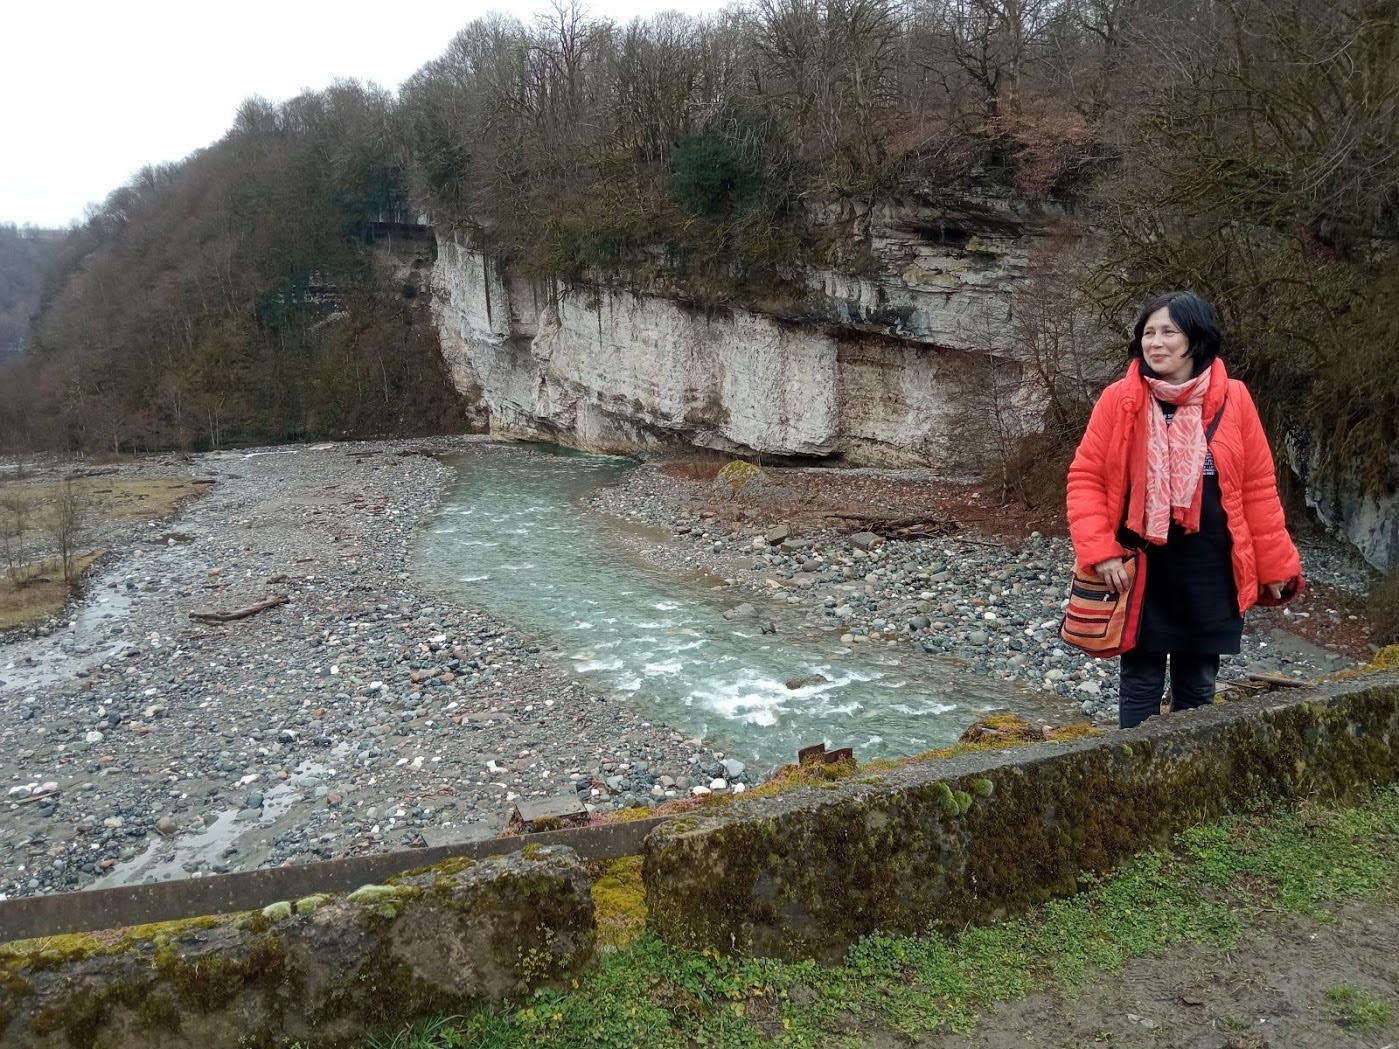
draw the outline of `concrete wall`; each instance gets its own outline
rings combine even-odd
[[[570,850],[531,846],[523,852],[476,862],[456,861],[344,895],[310,897],[239,915],[166,923],[103,934],[59,936],[0,945],[0,1044],[9,1049],[268,1049],[295,1040],[321,1048],[361,1044],[366,1037],[427,1017],[453,1013],[545,985],[560,984],[591,962],[596,937],[587,873]]]
[[[835,960],[858,938],[876,931],[915,933],[934,927],[957,931],[1075,891],[1081,875],[1102,873],[1186,828],[1275,799],[1347,799],[1399,778],[1399,673],[1332,686],[1304,696],[1263,697],[1149,721],[1139,728],[1077,743],[1047,745],[907,766],[824,790],[804,789],[670,822],[648,836],[644,871],[650,927],[667,940],[687,948]]]

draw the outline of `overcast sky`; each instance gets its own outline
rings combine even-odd
[[[547,7],[547,0],[415,0],[408,2],[329,0],[6,0],[0,11],[0,222],[62,227],[81,218],[88,203],[98,203],[144,165],[177,160],[218,139],[229,128],[240,102],[256,93],[277,102],[345,77],[394,88],[421,66],[441,54],[458,29],[490,10],[502,10],[526,20]],[[622,21],[664,9],[698,13],[723,7],[719,0],[588,0],[590,13]]]

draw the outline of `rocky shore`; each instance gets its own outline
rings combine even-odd
[[[452,451],[457,439],[286,447],[147,461],[117,468],[142,474],[191,474],[214,482],[172,520],[145,525],[94,522],[94,538],[112,550],[67,618],[0,646],[0,893],[8,897],[253,868],[482,837],[500,831],[517,800],[576,796],[596,812],[674,797],[733,774],[720,753],[593,694],[547,661],[537,639],[525,637],[473,609],[438,605],[415,591],[407,569],[414,536],[451,474],[433,455]],[[221,625],[191,619],[190,612],[238,612],[275,596],[287,602]]]
[[[939,505],[939,498],[957,487],[923,471],[767,470],[748,485],[678,479],[653,463],[593,498],[598,510],[671,528],[676,544],[642,551],[662,564],[719,573],[734,592],[734,615],[747,615],[747,595],[776,596],[801,610],[810,626],[836,633],[844,645],[898,645],[960,658],[975,676],[993,675],[1066,700],[1075,714],[1111,724],[1116,718],[1117,660],[1094,660],[1059,642],[1057,635],[1073,555],[1066,536],[1016,528],[992,514],[971,528],[960,528]],[[1222,658],[1221,681],[1260,673],[1304,680],[1362,664],[1371,648],[1355,641],[1366,630],[1355,610],[1375,576],[1359,556],[1322,536],[1299,542],[1312,593],[1294,608],[1251,611],[1240,654]],[[862,506],[872,519],[906,519],[921,512],[930,525],[948,524],[947,534],[929,538],[887,540],[869,532],[851,532]],[[1291,629],[1315,617],[1305,632]]]
[[[444,843],[498,833],[518,801],[567,798],[603,813],[712,789],[738,789],[749,774],[732,758],[591,692],[530,638],[470,607],[449,606],[418,591],[408,571],[415,538],[451,475],[439,459],[473,438],[269,448],[121,464],[116,475],[197,477],[208,491],[169,520],[151,523],[93,522],[93,540],[111,550],[66,619],[4,639],[0,658],[0,898],[199,875]],[[670,531],[620,527],[615,534],[655,563],[722,577],[737,618],[780,601],[809,628],[852,650],[879,645],[961,658],[971,674],[1017,681],[1067,719],[1113,717],[1116,663],[1082,659],[1055,640],[1069,563],[1066,539],[1034,528],[949,527],[946,534],[907,540],[852,534],[857,514],[949,516],[935,505],[943,485],[918,471],[770,470],[753,485],[679,478],[649,462],[592,498],[593,510]],[[1226,660],[1224,678],[1254,670],[1303,679],[1356,664],[1363,651],[1288,632],[1281,612],[1246,634],[1244,653]],[[1362,593],[1369,575],[1340,548],[1322,542],[1304,549],[1309,578],[1338,595]],[[274,597],[285,601],[223,624],[190,614],[244,612]],[[1350,612],[1313,605],[1295,614],[1346,622]]]

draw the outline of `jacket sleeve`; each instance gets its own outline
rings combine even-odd
[[[1108,507],[1108,472],[1123,468],[1114,458],[1122,453],[1117,444],[1117,430],[1120,423],[1120,393],[1110,386],[1099,399],[1093,410],[1087,428],[1068,471],[1067,492],[1067,514],[1071,539],[1076,557],[1081,564],[1092,566],[1129,552],[1115,539],[1123,511],[1123,506]]]
[[[1243,450],[1243,476],[1240,481],[1243,510],[1253,543],[1258,583],[1262,584],[1290,581],[1301,577],[1300,556],[1287,530],[1278,491],[1273,457],[1255,404],[1244,383],[1232,382],[1231,401],[1238,404]]]

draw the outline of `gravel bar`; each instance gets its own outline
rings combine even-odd
[[[471,438],[265,448],[188,457],[153,457],[117,468],[116,477],[190,475],[214,480],[208,494],[163,523],[96,522],[94,535],[114,551],[91,577],[86,596],[61,620],[8,639],[0,655],[0,898],[231,871],[467,840],[500,832],[516,799],[574,798],[593,811],[648,805],[708,784],[739,772],[697,740],[596,696],[553,664],[538,642],[468,607],[446,607],[416,592],[408,569],[414,537],[452,476],[437,459]],[[277,596],[287,602],[222,625],[192,620],[190,612],[236,612]]]

